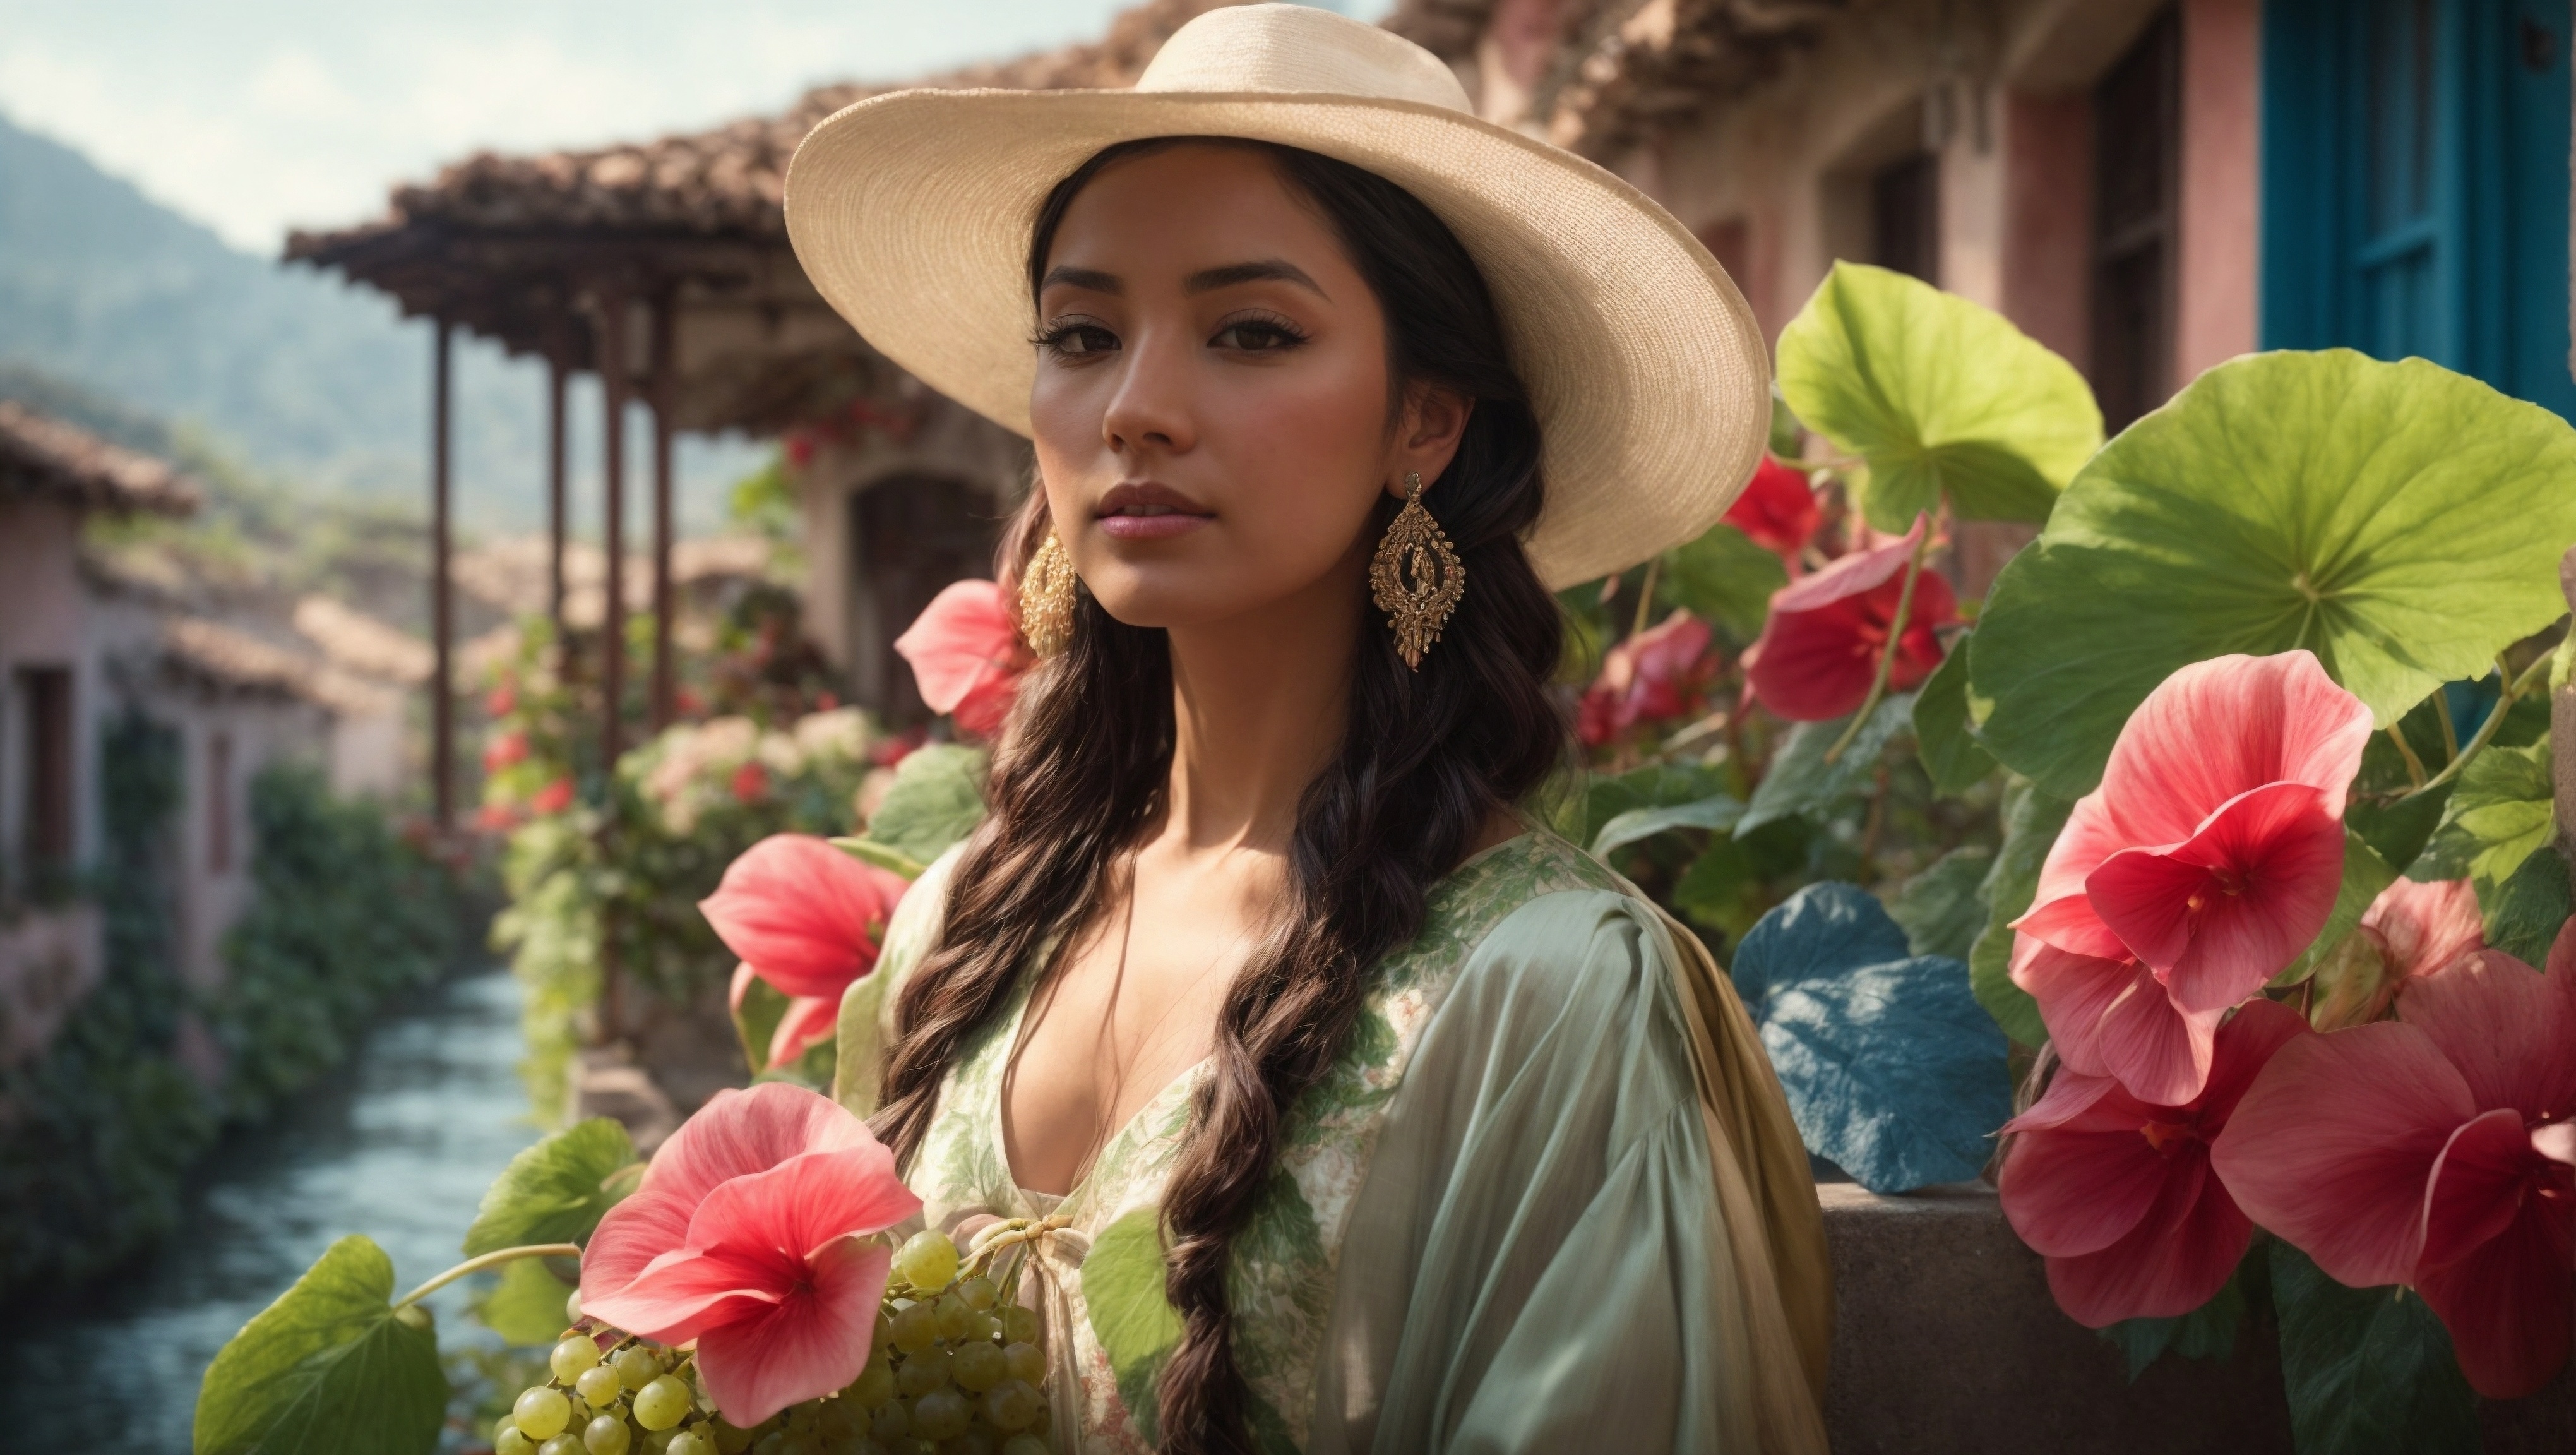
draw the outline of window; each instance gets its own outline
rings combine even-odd
[[[1940,247],[1939,160],[1933,153],[1917,152],[1878,167],[1871,177],[1872,229],[1872,262],[1937,285]]]
[[[2352,347],[2386,359],[2416,355],[2481,378],[2503,391],[2576,417],[2576,386],[2568,369],[2569,10],[2565,0],[2270,0],[2264,15],[2263,341],[2266,347]]]
[[[17,670],[17,696],[23,707],[24,815],[20,851],[29,867],[67,867],[74,853],[74,789],[72,671],[63,667],[28,667]]]
[[[2095,89],[2095,214],[2093,234],[2092,378],[2107,430],[2117,431],[2163,402],[2171,388],[2179,130],[2179,20],[2168,8],[2112,68]]]
[[[231,873],[235,832],[233,793],[233,745],[228,733],[218,730],[209,735],[206,753],[206,819],[207,841],[206,866],[209,874],[220,875]]]
[[[997,527],[989,499],[959,481],[905,475],[869,486],[853,501],[852,524],[855,534],[857,628],[853,654],[860,700],[898,723],[927,717],[910,668],[889,647],[946,585],[963,578],[990,576]]]

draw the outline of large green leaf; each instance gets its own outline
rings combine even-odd
[[[1745,811],[1745,806],[1730,795],[1721,794],[1678,805],[1630,809],[1615,816],[1598,830],[1589,849],[1594,857],[1604,859],[1615,850],[1673,829],[1730,830]]]
[[[2280,1326],[2281,1363],[2296,1447],[2304,1455],[2476,1455],[2481,1443],[2476,1396],[2458,1369],[2446,1330],[2417,1294],[2399,1287],[2348,1289],[2320,1271],[2307,1256],[2277,1238],[2271,1244],[2270,1269]]]
[[[1668,552],[1660,597],[1717,624],[1739,644],[1748,644],[1760,637],[1772,595],[1788,583],[1781,560],[1733,526],[1720,523],[1696,539]]]
[[[194,1455],[425,1455],[436,1447],[449,1391],[424,1310],[390,1308],[394,1270],[388,1256],[368,1238],[353,1235],[336,1242],[293,1286],[224,1345],[206,1372],[194,1416]]]
[[[1996,761],[1974,739],[1967,698],[1967,659],[1964,641],[1953,647],[1941,664],[1918,688],[1912,719],[1918,753],[1937,790],[1957,795],[1982,780],[1996,770]]]
[[[2129,713],[2178,666],[2228,653],[2272,654],[2304,646],[2386,726],[2447,680],[2483,675],[2497,652],[2565,612],[2554,569],[2576,532],[2576,432],[2554,415],[2418,359],[2388,364],[2340,351],[2265,354],[2218,366],[2112,442],[2069,485],[2041,538],[2003,570],[1969,641],[1972,698],[1989,702],[1978,740],[2002,762],[2065,798],[2091,790]]]
[[[626,1178],[610,1184],[610,1177],[637,1160],[627,1129],[611,1118],[591,1118],[543,1139],[517,1155],[487,1191],[463,1243],[468,1257],[511,1247],[585,1241],[609,1209],[632,1187]]]
[[[2576,906],[2571,900],[2568,864],[2554,848],[2544,846],[2523,859],[2510,877],[2491,891],[2481,887],[2479,896],[2486,939],[2491,946],[2535,966],[2544,964],[2555,940]]]
[[[1637,811],[1681,807],[1726,796],[1727,775],[1721,770],[1697,763],[1668,763],[1644,766],[1621,774],[1589,777],[1561,813],[1560,832],[1577,843],[1593,843],[1606,828],[1621,817]]]
[[[1806,425],[1867,462],[1865,479],[1856,481],[1868,521],[1883,530],[1902,531],[1946,496],[1958,517],[2045,521],[2060,490],[2102,443],[2101,413],[2079,372],[1989,309],[1890,270],[1840,261],[1780,338],[1778,378],[1783,397]]]
[[[1980,1002],[2014,1042],[2036,1048],[2048,1038],[2034,999],[2010,979],[2009,966],[2014,934],[2009,924],[2027,911],[2034,900],[2040,869],[2072,809],[2071,801],[2051,795],[2022,778],[2007,781],[2001,815],[2004,840],[1981,891],[1989,918],[1968,954],[1971,988]]]
[[[550,1346],[562,1337],[568,1322],[568,1300],[575,1287],[550,1271],[544,1258],[520,1258],[503,1265],[497,1285],[473,1307],[476,1317],[506,1342],[523,1347]]]
[[[1888,906],[1891,917],[1905,930],[1910,948],[1916,956],[1941,956],[1964,961],[1989,917],[1981,889],[1992,868],[1995,855],[1988,849],[1971,845],[1952,850],[1904,883]]]
[[[2175,1317],[2127,1319],[2096,1331],[2100,1337],[2120,1348],[2125,1358],[2131,1384],[2162,1355],[2169,1352],[2185,1358],[2224,1362],[2233,1356],[2238,1331],[2246,1319],[2247,1299],[2243,1288],[2247,1267],[2263,1256],[2258,1248],[2209,1302],[2191,1313]]]
[[[1110,1365],[1126,1407],[1139,1422],[1149,1442],[1155,1437],[1155,1382],[1163,1362],[1180,1338],[1183,1324],[1165,1296],[1165,1257],[1158,1209],[1147,1207],[1128,1212],[1104,1228],[1085,1256],[1080,1275],[1089,1323]]]
[[[927,865],[973,830],[986,812],[982,791],[987,756],[979,750],[953,744],[933,744],[910,752],[897,767],[895,779],[868,825],[865,838],[919,864]]]
[[[2436,864],[2455,865],[2476,885],[2482,906],[2554,832],[2553,778],[2549,743],[2543,741],[2521,749],[2489,747],[2466,764],[2425,857]]]
[[[1876,773],[1888,744],[1910,725],[1914,698],[1911,694],[1886,695],[1838,758],[1826,759],[1851,722],[1849,716],[1828,722],[1796,724],[1780,747],[1734,831],[1740,837],[1787,816],[1821,810],[1857,790]]]

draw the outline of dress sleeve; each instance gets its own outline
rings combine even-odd
[[[837,1020],[833,1097],[863,1119],[875,1112],[882,1050],[890,1034],[895,992],[936,944],[943,924],[948,886],[964,845],[957,845],[942,855],[910,886],[890,918],[875,968],[845,989]]]
[[[1540,896],[1508,916],[1473,953],[1425,1032],[1392,1102],[1344,1240],[1319,1375],[1310,1449],[1320,1455],[1378,1452],[1755,1452],[1759,1447],[1750,1331],[1725,1217],[1712,1190],[1712,1151],[1668,958],[1673,952],[1651,910],[1614,891],[1568,891]]]

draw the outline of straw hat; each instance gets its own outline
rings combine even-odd
[[[1755,320],[1720,266],[1666,211],[1605,169],[1476,116],[1452,71],[1424,49],[1381,29],[1308,5],[1267,3],[1210,10],[1178,29],[1130,91],[910,90],[858,102],[820,123],[800,145],[785,184],[785,215],[796,254],[820,293],[878,350],[941,392],[1024,436],[1035,361],[1025,267],[1035,213],[1053,186],[1103,147],[1168,134],[1229,136],[1285,144],[1347,161],[1403,186],[1446,221],[1482,269],[1543,428],[1548,503],[1527,544],[1542,579],[1559,589],[1638,562],[1715,524],[1756,466],[1769,425],[1768,355]]]

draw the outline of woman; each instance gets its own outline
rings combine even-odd
[[[840,1094],[894,1147],[933,1224],[963,1237],[999,1218],[1038,1219],[1056,1444],[1086,1451],[1817,1450],[1826,1299],[1815,1197],[1766,1062],[1704,950],[1612,874],[1516,812],[1565,756],[1565,726],[1547,688],[1562,646],[1554,587],[1633,563],[1714,523],[1753,465],[1768,415],[1762,344],[1733,288],[1669,218],[1603,172],[1474,118],[1447,68],[1400,38],[1310,7],[1214,10],[1176,33],[1133,93],[897,93],[843,111],[805,141],[788,182],[789,229],[816,286],[880,349],[939,389],[1032,436],[1039,478],[1002,552],[1039,665],[993,758],[987,823],[904,901],[879,966],[843,1004]]]

